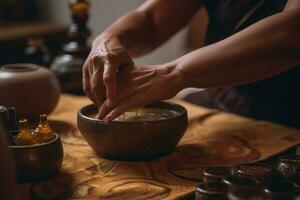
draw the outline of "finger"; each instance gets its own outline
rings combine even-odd
[[[95,116],[99,119],[103,119],[111,110],[112,109],[107,106],[107,101],[106,101],[101,105],[101,109],[100,107],[99,112],[97,116]]]
[[[82,81],[83,83],[83,89],[86,95],[94,102],[94,100],[91,89],[90,78],[88,67],[83,67],[83,73],[82,71],[83,75]]]
[[[99,108],[101,106],[105,98],[105,92],[103,88],[103,83],[102,79],[103,69],[102,62],[96,57],[98,56],[94,56],[93,59],[93,72],[91,80],[91,85],[92,89],[91,90],[96,102],[96,104]]]
[[[116,99],[117,93],[117,85],[116,81],[117,65],[110,62],[104,64],[103,80],[106,90],[107,102],[107,106],[109,107],[113,107],[114,104]]]
[[[92,54],[92,52],[91,50],[88,56],[83,65],[83,68],[88,68],[91,62],[93,52]]]
[[[111,121],[125,112],[131,109],[135,108],[144,104],[145,103],[145,96],[143,93],[139,93],[139,94],[131,96],[125,100],[118,106],[107,115],[104,119],[106,121]]]
[[[91,88],[91,73],[92,75],[91,68],[92,68],[91,63],[91,57],[89,56],[85,62],[83,67],[82,74],[83,75],[82,77],[83,89],[87,97],[88,96],[95,104],[95,99],[92,93]]]
[[[101,73],[97,72],[95,72],[92,77],[92,91],[95,101],[95,103],[99,108],[102,104],[104,99],[103,96],[105,95],[103,91],[101,89],[102,87],[100,85]]]

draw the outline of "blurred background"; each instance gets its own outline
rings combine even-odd
[[[91,4],[89,26],[91,30],[93,38],[102,31],[119,17],[123,14],[129,11],[134,9],[144,2],[144,0],[108,0],[90,0]],[[186,31],[182,31],[166,45],[165,45],[157,51],[148,56],[138,59],[138,62],[144,63],[154,63],[152,64],[162,63],[177,57],[181,55],[186,51],[185,46],[185,41]],[[67,1],[57,0],[44,0],[44,8],[47,8],[47,18],[55,23],[68,24],[70,19],[67,5]]]
[[[43,65],[50,65],[54,57],[58,55],[61,51],[63,44],[67,42],[67,31],[72,22],[71,13],[69,9],[69,0],[0,0],[0,65],[11,63],[26,62],[32,62],[28,58],[28,47],[33,46],[42,47],[47,49],[46,61]],[[194,18],[188,26],[177,34],[164,45],[148,55],[136,59],[136,64],[158,64],[170,61],[196,48],[201,47],[207,24],[207,19],[205,11],[201,10]],[[123,14],[134,9],[146,0],[90,0],[91,6],[89,12],[88,28],[90,29],[91,35],[88,39],[89,43],[101,32]],[[37,38],[39,40],[31,40]]]

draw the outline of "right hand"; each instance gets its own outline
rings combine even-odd
[[[107,106],[111,108],[113,107],[116,101],[117,95],[117,80],[116,76],[119,67],[127,65],[133,65],[133,61],[117,37],[108,37],[100,35],[93,42],[92,48],[90,53],[83,67],[83,88],[87,96],[100,108],[103,102],[107,99]]]

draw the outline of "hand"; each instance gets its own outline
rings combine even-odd
[[[108,107],[112,107],[115,103],[117,94],[117,87],[116,74],[120,66],[133,65],[133,61],[117,37],[112,37],[108,38],[104,36],[99,36],[93,41],[92,49],[83,67],[83,88],[87,96],[88,96],[99,108],[107,97],[107,101],[106,103]]]
[[[175,96],[183,87],[182,83],[181,78],[180,70],[177,69],[176,65],[164,65],[162,66],[127,66],[121,69],[118,73],[118,93],[116,100],[116,104],[113,109],[108,106],[107,101],[103,103],[100,109],[99,116],[100,119],[105,119],[106,121],[110,121],[119,116],[123,113],[131,109],[147,104],[171,98]]]

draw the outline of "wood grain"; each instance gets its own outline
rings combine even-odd
[[[33,184],[31,191],[32,198],[42,200],[54,199],[58,200],[75,199],[176,199],[182,199],[192,193],[201,177],[200,173],[203,167],[211,165],[234,165],[264,159],[281,152],[300,142],[300,131],[262,121],[258,121],[230,114],[195,106],[181,101],[175,101],[186,107],[189,113],[189,127],[175,152],[158,160],[147,162],[125,162],[105,160],[97,156],[86,143],[76,127],[76,110],[90,102],[86,98],[63,95],[58,107],[51,117],[51,124],[55,131],[61,134],[64,147],[64,160],[63,167],[59,175],[50,180]]]

